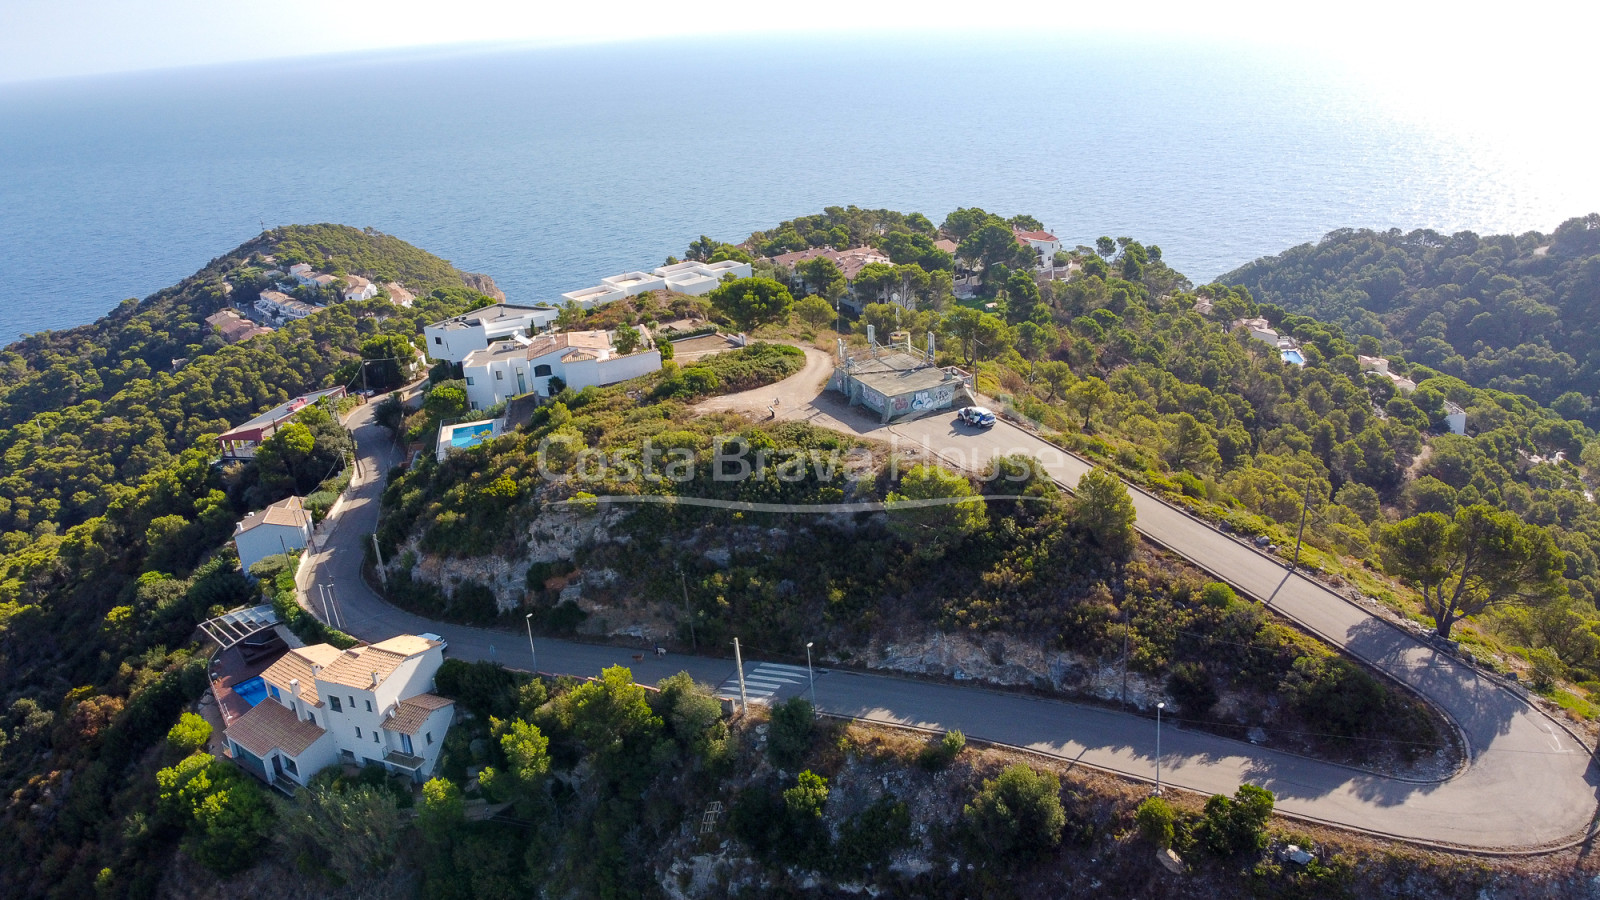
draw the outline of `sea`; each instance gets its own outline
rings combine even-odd
[[[0,85],[0,339],[90,322],[119,303],[171,285],[268,226],[329,221],[382,230],[495,279],[513,302],[549,301],[606,275],[658,265],[703,233],[728,242],[833,204],[923,212],[935,221],[962,205],[1036,216],[1068,246],[1123,234],[1161,247],[1168,263],[1198,283],[1341,227],[1548,232],[1566,218],[1600,209],[1600,178],[1564,124],[1578,117],[1535,114],[1525,101],[1544,92],[1528,81],[1521,102],[1479,101],[1454,72],[1397,84],[1382,70],[1265,47],[1133,38],[893,39],[883,36],[680,39],[597,46],[389,52]]]

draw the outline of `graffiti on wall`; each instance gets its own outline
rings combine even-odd
[[[950,385],[942,385],[932,389],[894,397],[892,401],[893,412],[897,414],[913,411],[935,410],[947,407],[953,402],[954,388]]]

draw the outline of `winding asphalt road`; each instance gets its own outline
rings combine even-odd
[[[1559,725],[1515,694],[1266,556],[1154,497],[1132,491],[1142,533],[1417,691],[1447,713],[1468,743],[1467,766],[1445,781],[1412,781],[1386,777],[1166,725],[1161,738],[1161,782],[1203,793],[1229,793],[1246,781],[1273,790],[1282,813],[1408,840],[1484,851],[1541,849],[1580,838],[1595,819],[1599,777],[1588,750]],[[818,670],[817,705],[826,712],[891,724],[962,731],[977,739],[1005,743],[1146,780],[1155,776],[1155,724],[1148,719],[1094,707],[876,674]],[[332,587],[344,631],[373,642],[399,633],[432,631],[444,636],[459,659],[491,659],[527,669],[536,666],[527,635],[430,621],[398,610],[372,593],[359,575],[365,544],[375,527],[382,475],[400,457],[365,405],[349,420],[358,441],[364,468],[324,550],[313,556],[314,585],[307,593],[307,607],[321,614],[319,586]],[[832,364],[826,354],[809,350],[806,369],[779,385],[708,401],[701,412],[738,411],[766,415],[775,397],[779,419],[801,420],[937,456],[951,464],[979,470],[993,457],[1018,451],[1037,457],[1059,482],[1071,487],[1090,466],[1026,432],[1001,422],[989,431],[970,430],[945,413],[885,427],[819,392]],[[647,684],[681,670],[716,685],[734,673],[731,660],[673,654],[663,659],[635,650],[536,638],[537,670],[588,676],[611,664],[627,665]]]

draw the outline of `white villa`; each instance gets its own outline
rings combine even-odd
[[[426,326],[424,332],[427,353],[430,359],[461,363],[471,354],[488,348],[491,343],[533,331],[544,330],[554,323],[561,312],[556,308],[541,306],[521,306],[501,303],[485,307]]]
[[[1303,367],[1305,366],[1305,359],[1296,340],[1289,336],[1279,334],[1264,317],[1236,319],[1230,326],[1230,330],[1245,329],[1249,331],[1251,337],[1276,349],[1284,362]]]
[[[534,392],[546,397],[551,395],[549,380],[556,377],[573,389],[614,384],[661,369],[661,356],[646,333],[641,329],[641,349],[626,355],[619,354],[615,346],[615,333],[604,331],[561,332],[530,339],[518,337],[469,354],[462,364],[470,407],[476,410],[487,409],[512,397]]]
[[[321,308],[298,301],[283,292],[269,290],[261,292],[255,306],[257,313],[281,326],[289,321],[305,318]]]
[[[1014,227],[1013,232],[1019,244],[1034,250],[1039,256],[1035,268],[1041,270],[1051,269],[1054,265],[1054,254],[1061,250],[1061,244],[1057,237],[1046,231],[1029,231]]]
[[[1445,424],[1454,435],[1465,435],[1467,419],[1465,410],[1459,404],[1446,400],[1445,405]]]
[[[1410,393],[1416,389],[1415,381],[1389,371],[1389,361],[1383,357],[1357,356],[1361,371],[1389,379],[1401,393]]]
[[[252,565],[274,555],[305,548],[312,535],[312,518],[299,497],[290,497],[272,504],[260,513],[250,513],[236,524],[234,539],[242,570],[247,573]]]
[[[347,275],[344,279],[346,286],[340,294],[345,302],[356,302],[374,297],[378,294],[378,287],[366,278],[354,275]]]
[[[378,643],[342,651],[326,643],[289,650],[261,675],[267,695],[226,728],[228,753],[238,764],[270,783],[304,785],[319,771],[337,763],[376,764],[421,781],[432,775],[454,714],[454,701],[433,695],[434,678],[443,660],[443,642],[414,635],[401,635]]]

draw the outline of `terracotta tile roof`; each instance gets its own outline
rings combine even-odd
[[[545,335],[531,342],[526,349],[526,355],[529,360],[563,350],[572,349],[609,350],[612,346],[610,337],[606,331],[594,331],[562,332],[551,335]]]
[[[833,261],[848,281],[853,281],[863,268],[870,263],[890,263],[889,258],[878,249],[868,246],[863,246],[841,251],[824,248],[814,248],[782,254],[771,258],[773,262],[791,268],[801,262],[820,257],[825,257]]]
[[[376,673],[376,682],[380,684],[408,658],[410,654],[403,654],[368,646],[345,650],[332,662],[322,669],[318,676],[324,681],[369,691],[374,685],[374,673]]]
[[[1059,240],[1054,235],[1046,231],[1027,231],[1018,229],[1014,229],[1014,233],[1020,241],[1029,241],[1056,242]]]
[[[264,524],[294,527],[304,527],[309,524],[310,519],[299,497],[289,497],[267,507],[263,512],[251,515],[240,521],[236,534],[245,532]]]
[[[947,239],[938,239],[933,242],[935,248],[953,254],[957,252],[959,245],[955,241]]]
[[[259,703],[248,712],[236,719],[225,731],[229,738],[258,757],[265,757],[275,749],[290,756],[298,756],[324,735],[326,730],[312,722],[300,719],[288,708],[268,698]]]
[[[401,701],[397,704],[394,712],[385,722],[383,727],[388,730],[415,736],[426,723],[427,719],[438,710],[451,705],[454,701],[428,693],[424,693]]]
[[[306,647],[292,649],[287,652],[262,673],[263,680],[275,685],[283,692],[289,692],[291,680],[298,679],[300,687],[300,698],[311,705],[320,707],[322,703],[316,684],[317,670],[328,665],[340,655],[340,651],[328,644],[319,644]]]

